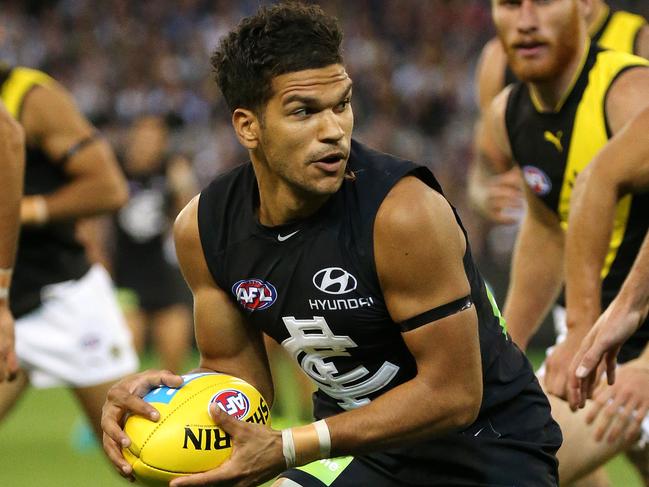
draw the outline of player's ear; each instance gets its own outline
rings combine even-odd
[[[242,145],[247,149],[252,150],[258,146],[260,122],[256,114],[250,110],[242,108],[237,108],[232,115],[232,123],[237,137]]]

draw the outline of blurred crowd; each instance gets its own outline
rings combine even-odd
[[[172,122],[171,142],[172,150],[188,156],[198,181],[207,182],[212,176],[246,158],[233,135],[227,110],[212,79],[209,56],[221,36],[243,16],[254,12],[261,0],[163,0],[134,2],[127,0],[3,0],[0,18],[0,59],[8,63],[40,68],[54,76],[72,92],[82,111],[107,135],[118,151],[125,145],[126,129],[141,114],[161,114]],[[463,209],[465,176],[471,155],[472,126],[476,112],[473,91],[473,75],[481,47],[493,35],[488,0],[320,0],[324,9],[338,16],[345,31],[345,59],[355,86],[353,105],[356,118],[355,137],[382,150],[429,164],[442,182],[451,201]],[[626,8],[649,17],[649,3],[645,0],[609,1],[612,7]]]

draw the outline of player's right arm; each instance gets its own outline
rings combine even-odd
[[[514,167],[511,159],[499,157],[498,152],[489,148],[493,143],[486,134],[489,129],[484,127],[491,123],[488,119],[491,105],[504,87],[504,75],[507,64],[506,55],[499,40],[495,38],[487,43],[483,49],[476,72],[475,91],[481,113],[474,129],[475,151],[469,170],[468,183],[468,196],[473,207],[491,222],[508,224],[517,221],[517,213],[521,210],[523,198],[520,171]]]
[[[273,385],[261,332],[250,327],[237,308],[214,282],[205,260],[199,234],[197,213],[200,196],[196,196],[179,215],[174,226],[174,237],[179,264],[194,297],[194,325],[197,344],[200,354],[200,370],[221,372],[239,377],[254,385],[271,406],[273,402]],[[149,390],[160,385],[177,387],[183,382],[180,377],[166,371],[151,370],[129,376],[116,384],[109,390],[102,416],[102,428],[104,432],[103,445],[107,455],[123,476],[132,478],[132,468],[123,457],[120,449],[131,442],[123,430],[124,419],[127,413],[143,415],[155,421],[159,418],[156,410],[142,399]]]
[[[200,196],[195,196],[179,215],[174,226],[174,235],[178,260],[183,274],[193,294],[195,331],[197,346],[200,353],[200,368],[229,374],[243,379],[252,384],[258,389],[269,404],[273,403],[273,384],[261,331],[251,327],[235,304],[231,301],[226,293],[216,285],[206,263],[199,234],[197,213]]]
[[[646,134],[649,129],[649,109],[646,109],[616,135],[577,178],[572,199],[566,247],[567,293],[569,306],[599,309],[599,296],[600,272],[607,252],[617,201],[626,194],[642,192],[649,189],[649,146],[646,142]],[[637,330],[649,312],[649,238],[648,234],[620,291],[603,315],[599,317],[585,339],[571,366],[569,396],[572,407],[582,406],[591,393],[598,364],[606,357],[608,379],[611,384],[614,379],[616,356],[623,343]],[[583,367],[579,372],[579,379],[576,375],[578,367]],[[588,314],[587,310],[582,310],[581,314]]]
[[[24,158],[23,130],[0,103],[0,159],[2,166],[0,181],[0,382],[15,375],[18,369],[18,364],[14,346],[14,321],[9,306],[8,296],[20,225],[20,204],[23,188]]]

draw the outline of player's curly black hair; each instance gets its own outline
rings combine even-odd
[[[272,96],[271,81],[273,77],[290,72],[323,67],[342,62],[341,42],[342,38],[342,31],[336,19],[323,11],[319,6],[291,2],[260,8],[255,15],[243,19],[236,28],[223,38],[211,58],[211,63],[214,69],[216,81],[230,110],[242,108],[258,111]]]

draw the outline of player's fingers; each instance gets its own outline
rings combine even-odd
[[[643,421],[647,415],[649,408],[647,405],[642,405],[637,407],[632,411],[631,418],[632,423],[627,430],[625,434],[625,441],[630,442],[636,439],[641,430]]]
[[[101,421],[101,427],[105,435],[111,438],[114,442],[122,447],[128,447],[130,444],[130,440],[121,427],[118,419],[121,415],[120,409],[113,406],[107,408],[105,405]]]
[[[617,398],[610,398],[599,415],[598,425],[595,432],[595,441],[601,441],[605,437],[606,433],[609,429],[616,418],[620,410],[620,405],[616,399]]]
[[[119,424],[123,418],[123,412],[129,412],[140,415],[154,421],[159,420],[159,412],[150,404],[145,401],[138,395],[133,394],[126,389],[118,386],[113,386],[108,392],[106,405],[113,405],[119,409],[110,411],[117,414],[109,417],[114,417]]]
[[[617,407],[616,416],[609,431],[607,439],[608,443],[614,443],[631,424],[632,416],[635,409],[635,403],[629,401],[626,405]]]
[[[174,388],[180,387],[183,383],[183,379],[182,377],[167,370],[147,370],[134,378],[129,388],[130,392],[134,394],[142,397],[148,393],[152,389],[162,385]]]
[[[121,449],[113,439],[104,433],[102,443],[104,451],[115,468],[121,476],[129,479],[134,480],[132,467],[124,458],[122,454]]]
[[[593,401],[591,401],[591,405],[587,412],[585,420],[587,424],[592,424],[596,419],[606,404],[610,396],[606,393],[598,393],[593,397]]]
[[[607,381],[609,385],[613,385],[615,382],[615,375],[617,364],[617,356],[621,347],[617,347],[614,351],[607,353],[606,358],[606,367]]]
[[[214,403],[212,403],[209,410],[212,418],[216,424],[218,426],[229,435],[234,438],[238,436],[238,432],[244,427],[242,422],[231,416]]]
[[[16,378],[19,368],[19,364],[18,359],[16,353],[13,348],[9,353],[7,358],[8,370],[8,378],[11,382]]]

